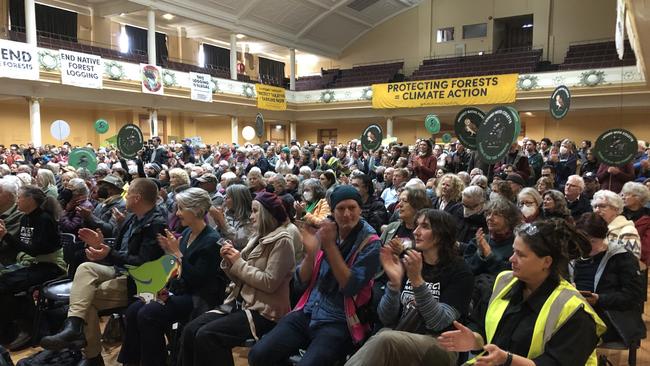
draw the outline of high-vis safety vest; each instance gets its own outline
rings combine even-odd
[[[581,309],[588,313],[594,320],[596,324],[596,331],[599,338],[606,330],[606,326],[593,309],[570,283],[562,279],[547,299],[542,307],[535,323],[530,347],[527,355],[527,359],[533,359],[543,354],[545,345],[551,338],[577,311]],[[487,345],[491,342],[501,319],[511,300],[504,298],[518,281],[511,271],[504,271],[497,276],[486,314],[485,323],[485,328]],[[594,349],[585,365],[592,366],[597,366],[597,357]],[[472,364],[476,362],[476,358],[470,360],[465,364]]]

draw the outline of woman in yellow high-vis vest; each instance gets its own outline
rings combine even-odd
[[[565,280],[569,259],[589,251],[590,244],[587,238],[561,220],[553,219],[524,225],[518,231],[513,245],[514,253],[510,259],[512,271],[501,272],[496,279],[485,317],[485,323],[473,331],[457,322],[453,323],[457,330],[445,332],[439,338],[440,345],[450,351],[484,351],[466,364],[516,366],[527,365],[597,365],[595,347],[607,327],[575,288]]]

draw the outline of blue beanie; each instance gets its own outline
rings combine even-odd
[[[353,187],[349,185],[343,185],[335,187],[330,196],[330,207],[333,212],[337,205],[337,204],[344,200],[353,199],[358,203],[361,208],[362,204],[362,199],[358,191]]]

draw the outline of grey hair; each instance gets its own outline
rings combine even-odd
[[[244,222],[249,220],[251,213],[251,206],[253,198],[247,186],[240,184],[233,184],[228,186],[226,190],[226,194],[232,201],[232,212],[234,217],[241,222]]]
[[[80,178],[72,178],[68,183],[69,188],[72,192],[73,195],[78,196],[87,195],[89,194],[89,190],[84,180]]]
[[[470,177],[469,173],[468,173],[464,171],[461,171],[457,173],[458,177],[461,178],[461,179],[466,186],[468,186],[470,183],[471,178]]]
[[[22,185],[27,186],[33,185],[32,184],[32,176],[28,173],[21,172],[21,173],[16,174],[16,176],[22,183]]]
[[[37,176],[42,187],[42,188],[46,188],[50,186],[56,186],[56,182],[55,177],[52,171],[48,169],[38,169],[37,174]]]
[[[470,186],[478,186],[483,187],[483,186],[487,187],[488,183],[488,180],[486,176],[482,175],[476,175],[471,181]]]
[[[286,188],[287,181],[286,180],[284,176],[280,174],[275,174],[269,178],[277,181],[277,182],[282,188]]]
[[[276,174],[275,172],[271,171],[266,171],[268,172],[264,173],[263,177],[266,179],[268,179],[275,176]]]
[[[18,188],[19,188],[17,184],[9,179],[3,178],[1,179],[0,180],[0,192],[4,192],[9,193],[12,197],[14,202],[16,201],[18,192]]]
[[[312,190],[314,194],[314,199],[317,200],[324,198],[325,198],[326,192],[325,188],[321,185],[319,180],[314,178],[311,178],[304,181],[303,184],[302,190],[304,191],[305,187],[310,187]]]
[[[650,189],[642,183],[634,182],[627,182],[622,186],[621,194],[628,194],[633,195],[639,198],[643,207],[650,199]]]
[[[0,177],[11,175],[11,171],[8,165],[6,164],[0,164]]]
[[[521,212],[515,204],[508,200],[504,198],[497,198],[489,201],[486,206],[485,216],[487,217],[491,214],[496,214],[504,217],[509,228],[514,231],[515,227],[521,224],[522,220],[522,216]]]
[[[203,189],[193,187],[182,191],[176,194],[175,197],[179,209],[186,209],[192,211],[197,218],[201,218],[207,214],[211,206],[211,199],[209,193]]]
[[[519,193],[517,198],[518,202],[522,200],[525,197],[529,197],[533,199],[538,207],[542,204],[542,197],[537,190],[531,187],[524,187]]]
[[[584,181],[582,177],[578,175],[570,175],[567,179],[567,181],[572,179],[576,180],[578,186],[583,190],[585,189],[585,185]]]
[[[598,190],[594,195],[592,199],[592,206],[596,205],[598,201],[603,201],[608,204],[615,208],[615,209],[619,215],[623,212],[624,206],[624,202],[622,198],[617,194],[609,190]]]
[[[473,185],[475,186],[469,186],[465,188],[462,192],[462,196],[475,202],[482,203],[486,202],[486,198],[485,191],[479,186]]]
[[[304,175],[310,175],[312,171],[312,169],[308,166],[301,166],[299,170],[300,175],[306,176]]]
[[[60,173],[60,165],[52,162],[48,162],[45,167],[50,170],[56,175]]]

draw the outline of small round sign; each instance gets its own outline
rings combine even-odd
[[[247,126],[242,129],[242,135],[246,141],[250,141],[254,139],[256,135],[256,132],[254,128],[250,126]]]
[[[570,107],[571,97],[568,87],[561,85],[556,88],[551,97],[549,103],[549,109],[551,114],[553,118],[558,120],[564,118],[568,112]]]
[[[376,124],[372,124],[367,127],[363,132],[361,139],[361,143],[364,151],[373,151],[380,147],[382,142],[383,136],[383,132],[381,126]]]
[[[430,114],[426,116],[425,121],[425,127],[430,134],[435,134],[439,132],[440,130],[440,121],[437,115],[431,114]]]
[[[597,159],[605,164],[613,166],[619,166],[627,164],[634,159],[638,149],[638,143],[636,138],[630,131],[623,129],[611,129],[606,131],[597,138],[594,149]]]
[[[515,136],[516,125],[515,117],[512,112],[506,107],[500,106],[494,108],[488,112],[484,121],[479,128],[477,135],[477,150],[482,160],[486,163],[491,164],[495,163],[504,157],[509,150]]]
[[[476,137],[480,126],[483,122],[486,114],[480,109],[473,107],[468,107],[461,110],[456,116],[454,124],[454,131],[461,143],[461,144],[470,149],[476,149]]]
[[[67,138],[70,134],[70,128],[69,124],[65,121],[61,120],[56,120],[51,124],[50,129],[51,135],[56,139],[61,141]]]
[[[450,143],[452,140],[452,135],[449,133],[444,133],[442,136],[442,142],[445,143]]]
[[[124,157],[128,158],[132,158],[136,156],[138,152],[143,148],[144,141],[142,133],[139,127],[133,124],[127,124],[120,129],[117,136],[117,145],[118,149]]]
[[[264,119],[261,113],[258,113],[256,117],[255,131],[257,136],[258,137],[262,137],[264,134]]]
[[[104,119],[98,119],[94,124],[95,131],[99,134],[103,134],[107,132],[109,128],[109,123]]]
[[[73,167],[77,169],[82,168],[87,169],[90,173],[94,173],[97,168],[97,159],[95,153],[91,149],[85,148],[75,148],[70,152],[69,157],[68,164]]]

